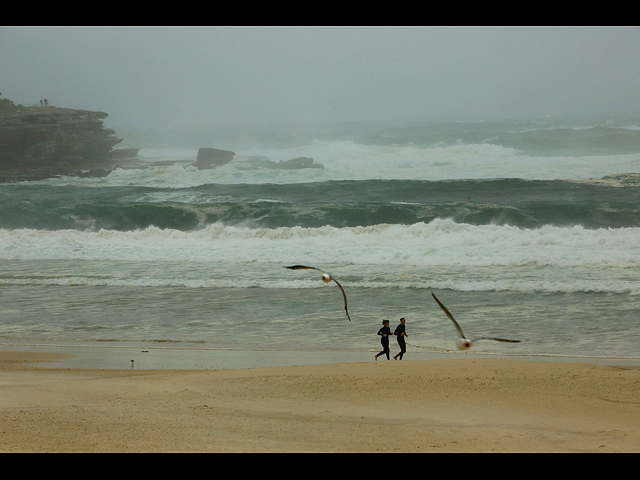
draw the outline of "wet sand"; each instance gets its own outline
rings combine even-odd
[[[465,357],[394,361],[367,361],[253,368],[188,370],[125,368],[73,368],[68,365],[77,358],[66,353],[6,351],[0,353],[0,452],[633,452],[640,451],[640,372],[639,366],[564,362]]]

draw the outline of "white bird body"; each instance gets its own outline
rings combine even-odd
[[[459,350],[466,350],[470,348],[477,341],[482,339],[499,341],[500,342],[519,343],[521,340],[512,340],[500,338],[488,337],[480,337],[470,340],[465,337],[463,332],[460,326],[453,316],[449,311],[438,299],[432,292],[432,295],[440,307],[445,313],[448,317],[453,323],[457,331],[458,336],[455,342],[456,346]]]
[[[321,270],[317,268],[308,266],[300,265],[295,265],[291,266],[288,266],[284,268],[295,270],[300,269],[310,269],[318,271],[321,273],[321,278],[324,283],[328,283],[333,281],[337,284],[341,291],[344,299],[344,306],[347,318],[351,321],[348,311],[347,304],[347,299],[346,294],[343,288],[339,282],[328,273]]]
[[[459,350],[466,350],[470,348],[473,344],[474,343],[464,337],[458,337],[455,342],[456,346]]]

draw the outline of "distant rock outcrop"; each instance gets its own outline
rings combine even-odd
[[[307,157],[298,157],[285,161],[279,161],[276,167],[283,169],[292,169],[315,168],[323,168],[323,165],[319,164],[314,164],[314,159]]]
[[[223,165],[232,161],[236,153],[232,151],[221,150],[213,148],[203,148],[205,147],[199,149],[195,166],[201,169],[205,169],[212,168]]]
[[[313,158],[307,157],[298,157],[285,161],[281,160],[277,163],[268,159],[265,157],[259,157],[255,156],[253,157],[249,157],[246,162],[254,169],[258,168],[277,169],[284,169],[289,170],[311,168],[320,169],[324,168],[322,164],[315,164]]]
[[[101,112],[53,107],[26,107],[18,105],[0,109],[0,180],[27,180],[62,175],[72,175],[94,169],[109,170],[115,158],[111,157],[114,146],[123,140],[116,137],[113,130],[103,128],[103,120],[109,114]],[[131,156],[133,152],[129,151],[127,155]]]

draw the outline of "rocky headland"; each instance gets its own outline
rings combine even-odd
[[[116,165],[119,160],[137,155],[137,149],[114,149],[113,147],[123,140],[114,136],[115,131],[103,127],[103,120],[109,115],[104,112],[63,108],[52,106],[32,106],[10,105],[0,108],[0,181],[21,181],[42,179],[63,175],[100,176],[108,174]]]
[[[113,148],[123,140],[115,136],[115,131],[104,127],[103,120],[109,115],[105,112],[62,108],[48,105],[34,106],[17,105],[5,99],[0,99],[0,183],[39,180],[62,176],[97,177],[106,176],[125,161],[131,169],[136,165],[126,161],[135,159],[139,148]],[[238,161],[240,169],[282,169],[323,168],[322,164],[316,164],[312,158],[299,157],[277,163],[264,157],[251,157]],[[234,160],[235,152],[213,148],[201,147],[198,152],[196,162],[192,165],[200,169],[209,169],[219,167]]]

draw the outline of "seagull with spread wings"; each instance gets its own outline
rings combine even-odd
[[[482,339],[499,341],[500,342],[519,343],[521,340],[512,340],[500,338],[486,337],[480,337],[470,340],[465,337],[463,332],[460,326],[449,311],[438,299],[432,291],[431,293],[434,298],[440,307],[454,324],[457,331],[458,337],[456,340],[456,345],[459,350],[466,350],[470,348],[475,342]]]
[[[288,266],[284,268],[295,270],[302,269],[310,269],[315,270],[320,272],[323,282],[328,283],[333,281],[337,284],[341,291],[344,298],[344,306],[347,317],[351,322],[347,306],[347,299],[346,294],[343,288],[339,282],[328,273],[321,270],[317,268],[308,266],[300,265],[294,265],[292,266]]]

